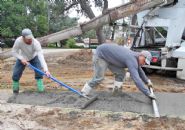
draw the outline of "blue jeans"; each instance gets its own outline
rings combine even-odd
[[[94,71],[94,75],[92,79],[88,82],[88,85],[93,88],[94,87],[96,87],[104,78],[105,73],[108,68],[112,73],[113,73],[115,77],[115,81],[122,82],[123,82],[125,76],[125,72],[124,68],[120,68],[111,64],[107,63],[104,59],[100,58],[96,55],[93,56]]]
[[[12,80],[17,81],[19,81],[26,66],[21,63],[21,60],[17,59],[16,62],[15,67],[14,65]],[[29,62],[30,64],[39,69],[42,69],[41,64],[38,58],[38,56],[35,57],[31,60]],[[35,72],[35,79],[42,79],[43,77],[43,76]]]

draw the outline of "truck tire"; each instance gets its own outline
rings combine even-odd
[[[166,67],[172,67],[177,68],[178,59],[176,58],[169,58],[168,60],[167,58]],[[166,71],[166,75],[172,77],[176,77],[176,71]]]
[[[147,74],[151,74],[155,72],[156,70],[155,69],[147,68],[143,68],[144,72]]]

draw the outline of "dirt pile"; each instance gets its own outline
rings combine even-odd
[[[82,50],[78,52],[76,52],[73,54],[68,56],[63,60],[59,60],[56,62],[61,63],[67,65],[75,65],[73,66],[78,65],[80,65],[87,66],[92,64],[92,51],[88,49],[84,50]]]

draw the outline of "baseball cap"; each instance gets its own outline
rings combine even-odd
[[[152,56],[150,52],[148,51],[142,51],[141,53],[145,58],[146,65],[147,63],[149,66],[152,59]]]
[[[22,30],[22,37],[23,35],[26,39],[30,39],[34,38],[32,32],[29,28],[26,28]]]

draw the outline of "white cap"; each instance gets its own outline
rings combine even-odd
[[[152,56],[150,52],[148,51],[142,51],[141,53],[145,58],[146,65],[147,63],[149,66],[152,59]]]
[[[23,35],[26,39],[30,39],[34,38],[34,37],[31,30],[27,28],[26,28],[22,30],[22,37]]]

